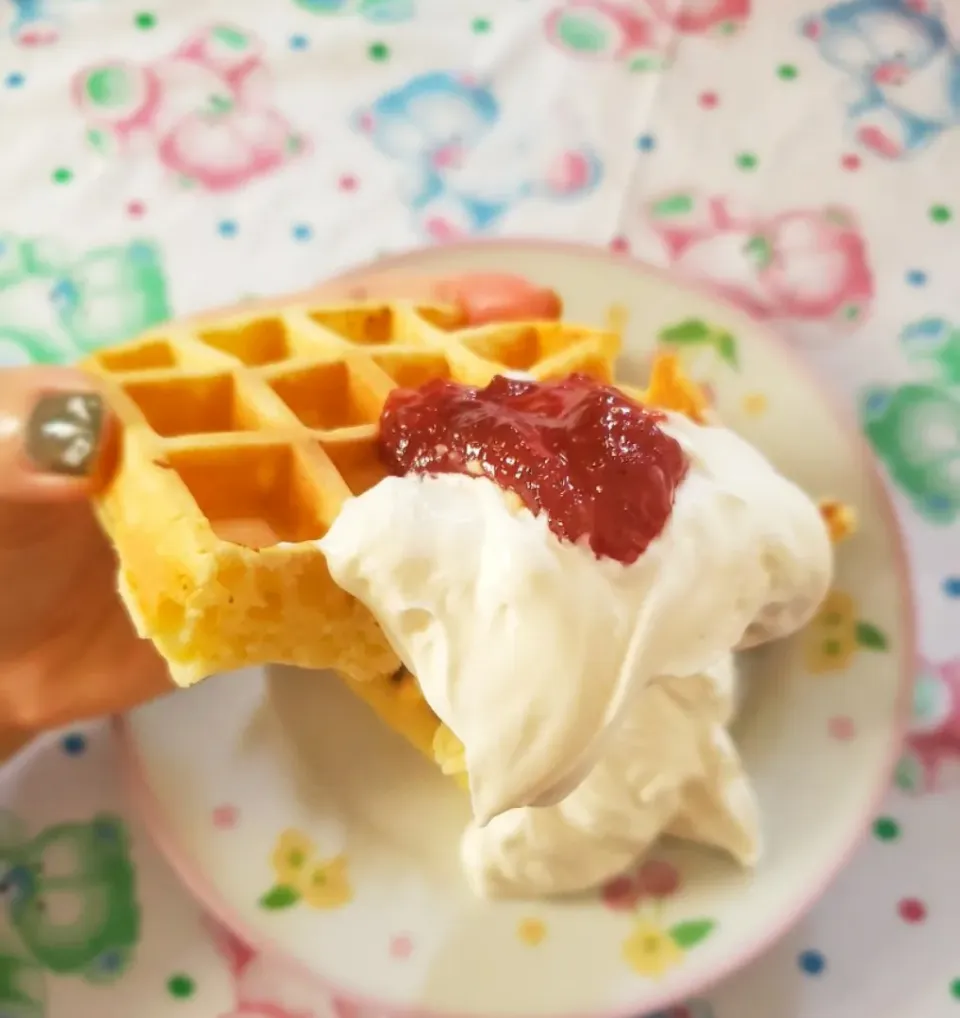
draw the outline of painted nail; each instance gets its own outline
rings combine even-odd
[[[104,407],[102,397],[94,393],[68,393],[47,393],[38,399],[27,423],[25,434],[25,452],[35,467],[44,472],[74,476],[85,476],[91,472],[95,463],[104,425]]]
[[[454,278],[441,283],[438,289],[439,299],[457,303],[464,310],[473,326],[498,321],[544,319],[558,319],[562,312],[562,303],[558,295],[552,290],[532,283],[521,277],[498,274],[477,274],[469,276]]]

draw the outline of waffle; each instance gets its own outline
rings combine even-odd
[[[415,679],[403,668],[370,612],[333,583],[316,542],[326,532],[345,500],[370,488],[385,475],[376,452],[377,423],[384,400],[396,386],[418,386],[437,376],[483,386],[497,373],[522,372],[542,381],[580,371],[609,383],[619,346],[619,334],[560,322],[516,323],[468,328],[455,308],[397,303],[332,306],[305,303],[170,326],[94,355],[83,366],[96,375],[123,428],[120,465],[109,488],[96,500],[97,515],[118,552],[120,592],[141,636],[150,638],[167,661],[174,681],[184,687],[216,672],[269,662],[332,670],[391,728],[463,786],[467,784],[462,745],[427,706]],[[685,377],[674,355],[657,356],[647,389],[620,386],[634,400],[712,422],[714,415],[698,386]],[[837,540],[856,526],[849,507],[829,501],[823,511]]]
[[[383,403],[393,388],[417,386],[439,376],[482,387],[496,374],[523,372],[541,381],[579,371],[609,382],[619,346],[618,334],[557,321],[499,324],[468,329],[458,309],[440,306],[371,303],[334,306],[303,303],[171,325],[90,357],[82,366],[96,375],[121,425],[120,464],[110,485],[96,500],[97,515],[118,553],[120,593],[140,635],[153,640],[177,684],[185,687],[213,673],[270,662],[338,671],[387,721],[428,752],[437,728],[414,699],[403,699],[398,660],[369,611],[335,585],[315,541],[325,534],[345,500],[370,488],[384,476],[376,451],[377,424]]]

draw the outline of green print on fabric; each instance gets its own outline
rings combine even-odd
[[[960,327],[947,319],[930,316],[905,325],[900,334],[900,344],[906,355],[926,376],[923,380],[893,388],[876,387],[865,391],[861,401],[862,414],[867,435],[897,485],[905,492],[921,515],[933,523],[949,525],[960,518]]]
[[[84,822],[66,822],[49,826],[33,837],[27,834],[19,818],[4,811],[0,815],[0,915],[5,921],[0,956],[0,1018],[44,1018],[44,972],[77,977],[94,984],[110,983],[121,977],[131,965],[140,934],[140,915],[127,830],[121,818],[103,814]]]
[[[168,319],[171,315],[159,250],[151,243],[140,241],[94,249],[73,257],[53,241],[6,235],[0,235],[0,366],[34,363],[47,364],[70,362],[104,346],[120,342]]]
[[[927,367],[934,381],[938,381],[948,386],[960,386],[960,326],[942,318],[929,317],[907,325],[900,334],[901,345],[908,357],[917,364]]]
[[[960,398],[943,388],[921,383],[912,383],[893,388],[873,387],[861,396],[861,414],[866,434],[896,484],[909,498],[919,513],[932,523],[948,525],[960,518]]]
[[[376,23],[397,23],[413,19],[416,14],[416,0],[294,0],[298,6],[314,14],[357,14],[369,21]]]
[[[46,990],[44,974],[42,968],[32,961],[6,953],[0,949],[0,1018],[46,1018]]]

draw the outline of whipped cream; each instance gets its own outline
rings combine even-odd
[[[664,829],[722,845],[747,864],[757,857],[756,809],[724,727],[729,714],[723,689],[730,650],[788,634],[809,619],[826,593],[832,572],[832,548],[817,507],[750,445],[725,428],[700,425],[669,413],[662,429],[680,442],[691,461],[665,529],[635,562],[627,566],[555,537],[544,518],[517,507],[489,479],[459,475],[390,477],[346,504],[321,545],[334,580],[371,609],[403,663],[416,675],[427,703],[464,745],[475,822],[464,838],[464,862],[473,885],[489,893],[571,891],[615,874]]]
[[[573,892],[593,887],[627,868],[665,832],[718,847],[749,867],[759,859],[761,840],[758,806],[726,727],[733,715],[736,696],[734,662],[729,653],[702,675],[653,681],[641,691],[598,762],[579,786],[554,807],[510,809],[483,825],[472,823],[462,838],[464,872],[476,893],[492,897]]]

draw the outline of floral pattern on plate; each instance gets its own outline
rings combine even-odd
[[[633,920],[633,926],[622,945],[622,958],[636,974],[650,978],[660,978],[669,970],[683,964],[686,952],[704,941],[716,928],[716,922],[708,917],[669,922],[665,919],[666,903],[681,890],[682,878],[678,868],[663,859],[649,859],[604,886],[601,893],[602,902],[612,910],[629,914]]]
[[[855,599],[848,593],[835,589],[830,592],[806,631],[805,638],[805,661],[807,669],[815,675],[845,670],[859,650],[885,651],[889,649],[888,640],[883,631],[872,623],[859,617]]]
[[[275,883],[258,901],[262,908],[273,911],[288,908],[301,902],[315,909],[339,909],[349,904],[353,897],[347,860],[341,855],[319,859],[315,845],[305,833],[291,827],[280,834],[271,857],[271,863],[275,876]]]

